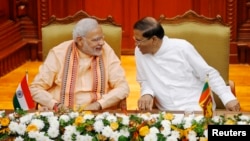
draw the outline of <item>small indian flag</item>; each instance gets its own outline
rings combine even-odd
[[[35,108],[35,104],[33,100],[29,89],[27,79],[28,79],[27,72],[26,74],[21,81],[18,86],[16,90],[15,94],[13,98],[13,103],[14,109],[18,109],[17,108],[24,110],[34,109]]]
[[[213,103],[212,99],[211,92],[208,82],[209,81],[206,81],[203,88],[199,101],[199,103],[203,110],[203,113],[204,117],[208,118],[212,118],[213,114]]]

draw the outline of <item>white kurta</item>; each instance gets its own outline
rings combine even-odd
[[[231,91],[229,86],[226,86],[225,82],[216,69],[208,65],[195,49],[190,43],[184,40],[180,39],[172,39],[165,36],[163,40],[162,44],[159,50],[154,55],[150,54],[142,54],[137,46],[135,52],[137,72],[137,80],[140,84],[141,88],[141,95],[150,94],[156,98],[156,106],[161,110],[193,110],[198,111],[202,110],[199,104],[199,100],[207,75],[209,76],[209,84],[211,88],[220,98],[224,104],[236,98]]]

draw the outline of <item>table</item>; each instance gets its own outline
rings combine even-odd
[[[202,133],[192,134],[192,136],[199,138],[203,138],[203,132],[205,132],[207,125],[211,123],[214,124],[216,123],[208,121],[202,118],[202,112],[198,111],[194,111],[194,114],[190,115],[185,115],[185,111],[168,111],[162,112],[158,110],[145,111],[131,110],[126,111],[116,110],[110,110],[86,111],[82,111],[82,113],[75,112],[71,113],[66,113],[59,115],[53,113],[53,111],[40,112],[35,110],[30,110],[32,111],[28,111],[28,116],[20,120],[20,116],[16,116],[17,120],[13,120],[15,126],[0,126],[0,141],[3,135],[7,135],[2,132],[9,128],[10,130],[17,133],[14,137],[7,138],[11,141],[15,137],[29,137],[29,133],[34,130],[38,132],[37,135],[41,132],[45,132],[47,134],[41,134],[47,137],[50,137],[49,128],[55,128],[54,130],[59,132],[55,138],[62,138],[61,134],[62,135],[66,136],[73,130],[83,137],[87,134],[92,134],[91,138],[98,137],[100,135],[110,139],[112,136],[107,135],[107,133],[118,134],[114,137],[121,136],[119,133],[123,132],[122,129],[126,128],[128,134],[126,137],[127,140],[133,140],[134,138],[138,138],[143,139],[147,137],[154,136],[155,133],[150,133],[150,129],[153,128],[163,136],[155,138],[165,138],[170,136],[168,135],[164,135],[164,132],[161,132],[162,129],[167,129],[173,131],[179,132],[179,138],[186,139],[189,135],[189,131],[198,131]],[[213,121],[218,122],[232,123],[231,119],[227,120],[228,117],[233,117],[236,115],[241,114],[245,115],[249,117],[247,122],[250,123],[250,112],[233,112],[222,110],[216,110],[213,116],[222,118],[226,120]],[[25,136],[17,132],[21,129],[19,126],[25,124]],[[6,113],[10,115],[15,111],[12,110],[6,110]],[[37,120],[41,120],[43,124],[40,123],[36,125]],[[40,129],[37,127],[43,125],[44,123],[46,126],[39,127],[43,129]],[[52,119],[53,123],[47,122],[45,121],[51,121]],[[196,121],[194,126],[192,120]],[[30,113],[32,116],[28,117]],[[11,118],[16,117],[12,115]],[[0,121],[4,119],[0,118]],[[237,118],[238,121],[241,118]],[[60,124],[61,122],[66,124]],[[197,127],[200,130],[196,130]],[[27,115],[23,115],[23,117]],[[29,126],[33,126],[32,128]]]

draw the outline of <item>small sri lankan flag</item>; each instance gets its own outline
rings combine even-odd
[[[203,109],[203,113],[204,117],[208,118],[212,118],[213,114],[213,103],[211,93],[211,92],[207,79],[206,81],[203,88],[199,101],[199,103],[202,109]]]

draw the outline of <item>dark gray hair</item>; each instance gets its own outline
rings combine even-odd
[[[133,28],[138,30],[142,31],[142,33],[143,37],[148,38],[148,39],[154,36],[156,36],[161,39],[163,38],[164,34],[164,30],[160,23],[152,17],[145,17],[139,20],[135,23]]]

